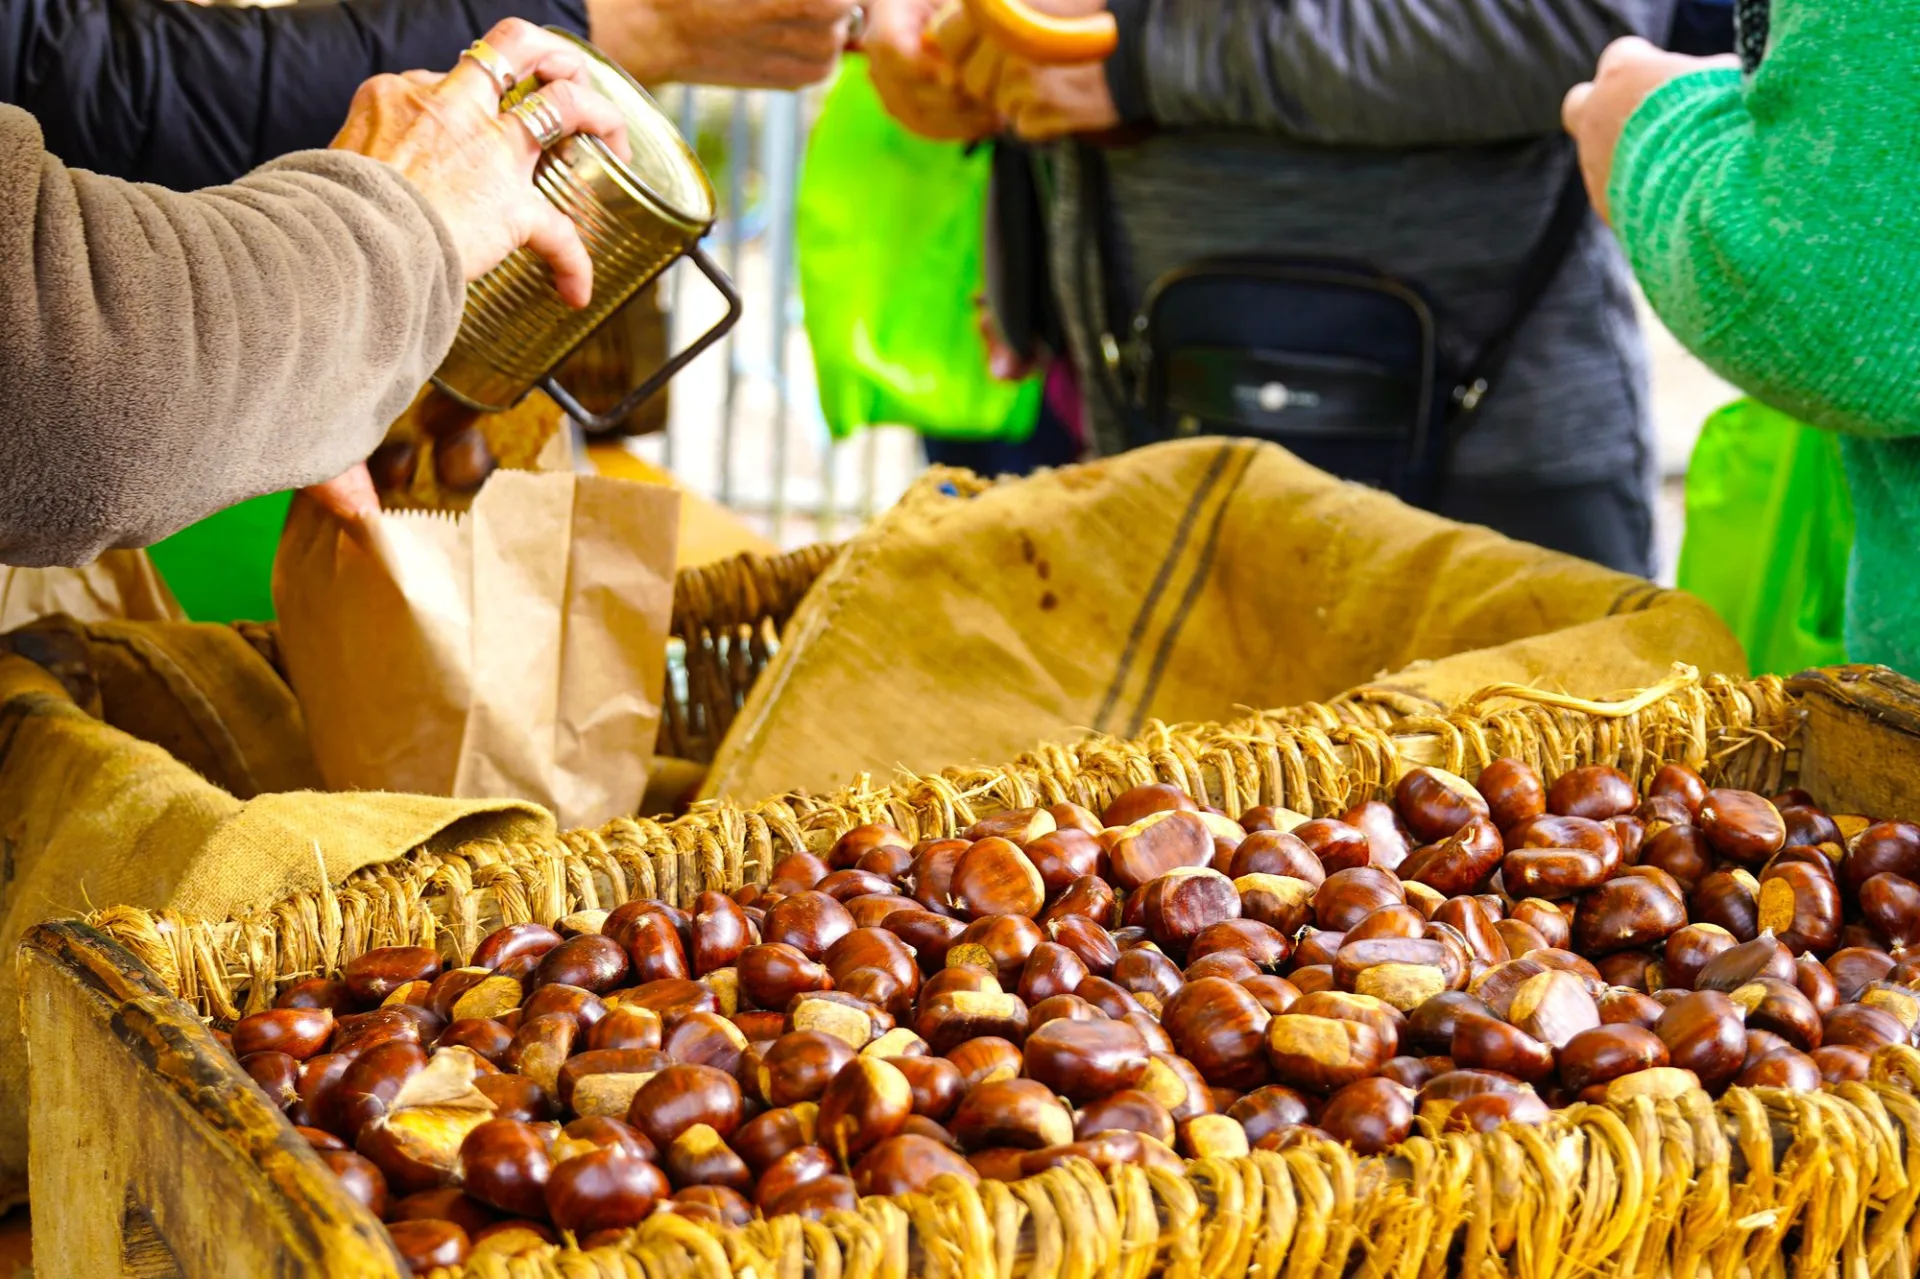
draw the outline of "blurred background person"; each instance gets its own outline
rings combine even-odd
[[[0,0],[0,101],[24,107],[39,119],[48,150],[73,166],[186,191],[227,181],[286,152],[327,145],[361,82],[375,75],[425,66],[448,66],[468,43],[508,16],[563,28],[588,39],[646,85],[672,81],[792,89],[828,75],[846,40],[855,0],[359,0],[248,8],[163,0]]]
[[[1919,94],[1905,55],[1920,14],[1917,0],[1746,0],[1741,11],[1744,64],[1683,58],[1631,41],[1609,48],[1592,85],[1577,87],[1566,100],[1566,124],[1577,141],[1592,198],[1609,216],[1652,305],[1672,332],[1720,375],[1797,420],[1839,433],[1855,523],[1847,590],[1845,638],[1848,656],[1920,675],[1920,595],[1914,571],[1920,541],[1920,401],[1913,392],[1920,359],[1907,257],[1920,251],[1920,213],[1911,191],[1920,148],[1909,114]]]
[[[1654,459],[1645,355],[1624,261],[1580,195],[1571,147],[1558,128],[1558,102],[1613,38],[1668,31],[1673,0],[1461,0],[1414,22],[1402,6],[1363,0],[1294,5],[1116,0],[1117,47],[1103,63],[1048,65],[1007,56],[983,39],[939,55],[928,48],[935,0],[877,0],[865,43],[879,93],[902,122],[932,137],[983,138],[1005,129],[1040,146],[1035,170],[1048,267],[1094,450],[1105,453],[1196,430],[1270,435],[1335,472],[1392,487],[1447,515],[1642,575],[1651,574]],[[1215,364],[1213,391],[1276,389],[1277,407],[1224,403],[1216,412],[1181,412],[1142,394],[1139,367],[1153,347],[1137,340],[1154,287],[1200,267],[1218,277],[1218,297],[1254,297],[1253,304],[1194,306],[1209,334],[1188,344]],[[1371,423],[1404,411],[1391,439],[1343,426],[1291,431],[1286,380],[1262,370],[1277,315],[1316,335],[1281,367],[1328,378],[1317,417]],[[1408,406],[1421,375],[1413,356],[1380,349],[1370,320],[1387,302],[1431,319],[1436,400]],[[1297,284],[1302,268],[1342,272],[1339,296]],[[1064,18],[1100,12],[1098,0],[1048,0],[1038,7]],[[1438,441],[1418,474],[1401,460]],[[1454,384],[1470,392],[1459,405],[1441,402]]]

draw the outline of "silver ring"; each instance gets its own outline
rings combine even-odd
[[[505,113],[519,121],[527,130],[541,150],[549,149],[564,136],[564,124],[558,111],[540,92],[532,92],[507,108]]]
[[[499,97],[504,98],[518,82],[518,77],[511,63],[487,42],[482,39],[473,41],[462,53],[460,57],[472,60],[492,81]]]
[[[863,5],[856,3],[850,7],[847,33],[845,42],[847,47],[854,48],[861,44],[867,25],[867,13]]]

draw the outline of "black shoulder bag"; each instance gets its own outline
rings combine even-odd
[[[1395,494],[1418,506],[1437,503],[1453,446],[1498,378],[1519,332],[1577,241],[1589,207],[1577,167],[1569,173],[1546,226],[1515,282],[1513,308],[1462,364],[1450,367],[1437,338],[1435,312],[1417,285],[1362,263],[1261,257],[1212,258],[1191,263],[1153,281],[1123,336],[1112,333],[1112,316],[1126,316],[1125,270],[1105,189],[1103,158],[1084,151],[1087,206],[1095,222],[1102,315],[1097,318],[1102,356],[1121,393],[1129,447],[1193,435],[1237,435],[1269,439],[1324,470]]]

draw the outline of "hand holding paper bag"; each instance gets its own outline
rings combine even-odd
[[[320,771],[330,789],[384,789],[461,797],[512,796],[545,804],[565,826],[593,825],[638,811],[660,715],[677,544],[679,494],[666,487],[575,474],[507,472],[493,476],[465,515],[391,512],[367,516],[354,534],[313,501],[296,502],[276,562],[274,588],[285,666],[303,707]]]

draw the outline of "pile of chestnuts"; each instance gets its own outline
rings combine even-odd
[[[418,1270],[567,1242],[591,1247],[662,1211],[725,1223],[854,1207],[860,1195],[924,1191],[939,1177],[1019,1179],[1074,1158],[1180,1168],[1182,1160],[1330,1139],[1373,1154],[1411,1135],[1540,1123],[1560,1105],[1751,1085],[1803,1090],[1866,1077],[1875,1049],[1914,1042],[1919,1013],[1920,825],[1824,813],[1807,794],[1711,789],[1686,766],[1662,767],[1642,794],[1613,767],[1577,767],[1547,784],[1529,764],[1502,758],[1471,782],[1432,767],[1408,770],[1393,795],[1320,820],[1264,806],[1231,818],[1164,784],[1130,789],[1097,815],[1073,804],[995,814],[957,837],[918,842],[883,824],[849,830],[824,855],[787,855],[765,885],[701,894],[692,912],[654,901],[498,929],[453,969],[431,948],[384,948],[355,957],[336,978],[303,979],[229,1032],[242,1067],[287,1113]]]

